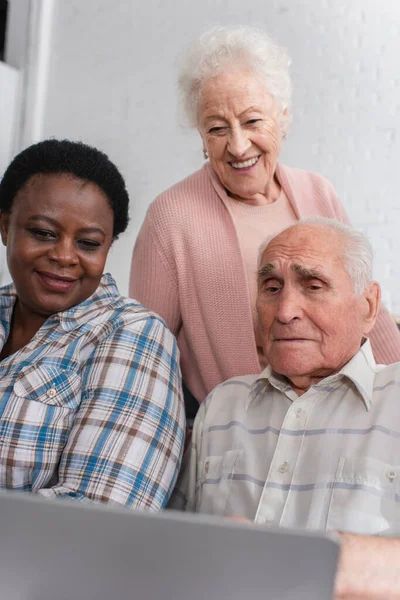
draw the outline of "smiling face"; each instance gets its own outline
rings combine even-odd
[[[0,219],[2,241],[7,247],[8,266],[16,289],[20,311],[44,322],[50,315],[67,309],[87,299],[98,287],[112,240],[114,216],[108,201],[103,193],[96,185],[65,174],[42,174],[31,177],[16,195],[10,212],[1,212]]]
[[[265,84],[246,67],[229,69],[205,82],[200,99],[198,120],[200,133],[202,137],[204,146],[209,155],[210,162],[223,186],[236,198],[250,199],[258,194],[269,195],[271,186],[275,186],[274,177],[277,159],[281,149],[282,133],[279,123],[279,111],[271,95],[266,91]]]
[[[297,388],[306,389],[314,382],[341,369],[358,351],[363,337],[369,332],[375,322],[379,301],[379,285],[373,281],[360,296],[354,293],[354,283],[345,268],[343,257],[347,241],[341,234],[325,227],[318,227],[311,225],[302,225],[287,229],[269,243],[263,255],[259,271],[257,308],[262,326],[266,356],[274,371],[288,377]]]

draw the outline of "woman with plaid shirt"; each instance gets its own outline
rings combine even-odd
[[[66,497],[82,501],[112,502],[131,508],[158,510],[165,506],[174,485],[182,456],[185,424],[177,346],[174,338],[160,318],[135,301],[121,296],[112,277],[103,273],[108,252],[113,242],[127,227],[129,199],[122,176],[106,155],[89,146],[65,140],[46,140],[24,150],[10,164],[0,184],[0,230],[13,283],[0,289],[0,487],[23,492],[33,492],[48,498]]]

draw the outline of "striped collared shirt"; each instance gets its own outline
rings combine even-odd
[[[400,532],[400,363],[386,366],[375,364],[369,342],[366,341],[358,352],[341,371],[320,381],[299,397],[285,378],[277,375],[268,367],[259,375],[234,378],[217,387],[203,403],[195,420],[192,443],[184,459],[185,464],[171,503],[172,507],[213,514],[242,516],[262,524],[286,527],[388,534]]]
[[[23,492],[34,492],[46,497],[66,497],[82,500],[112,502],[132,508],[160,509],[165,505],[172,490],[180,464],[184,439],[184,412],[182,400],[178,350],[174,338],[160,318],[133,300],[121,297],[111,276],[106,273],[95,293],[81,304],[51,316],[26,346],[0,362],[0,487]],[[16,295],[13,285],[0,289],[0,342],[2,348],[8,336]]]

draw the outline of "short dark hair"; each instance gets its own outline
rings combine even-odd
[[[31,177],[37,174],[68,174],[97,185],[107,198],[114,213],[113,239],[117,239],[118,235],[126,230],[129,220],[129,197],[124,180],[118,169],[110,160],[106,154],[95,148],[80,142],[75,142],[67,140],[48,139],[30,146],[18,154],[12,161],[5,172],[0,185],[0,211],[10,211],[15,197],[19,191]]]

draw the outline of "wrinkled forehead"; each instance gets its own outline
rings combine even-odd
[[[232,65],[210,77],[204,80],[200,88],[199,107],[200,114],[203,118],[207,118],[218,107],[223,107],[228,108],[226,104],[241,111],[254,107],[264,111],[271,111],[276,110],[276,102],[268,90],[264,80],[256,73],[248,67],[239,65]]]
[[[328,229],[307,226],[287,230],[278,235],[268,244],[261,257],[260,264],[264,271],[267,265],[270,272],[274,270],[280,271],[288,266],[293,271],[297,271],[296,266],[312,269],[327,270],[333,270],[344,266],[343,256],[344,244],[343,238],[335,232]]]

